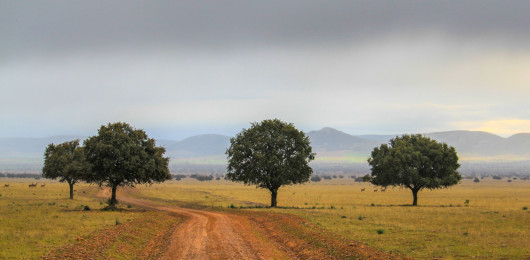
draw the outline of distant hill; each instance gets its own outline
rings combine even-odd
[[[443,142],[455,148],[461,157],[481,157],[504,156],[508,159],[510,156],[521,157],[527,156],[530,161],[530,133],[524,133],[516,134],[510,137],[506,138],[486,132],[476,131],[463,131],[453,131],[426,133],[424,135],[440,142]],[[353,154],[363,154],[368,158],[373,148],[389,141],[397,135],[362,135],[356,136],[350,135],[332,128],[324,128],[320,130],[309,132],[308,135],[310,136],[313,147],[316,152],[322,154],[333,154],[337,156],[344,153]]]
[[[228,147],[230,142],[230,137],[228,136],[213,134],[207,134],[203,135],[193,136],[180,141],[162,141],[157,143],[165,147],[166,147],[166,155],[172,158],[182,158],[199,157],[217,155],[223,155]]]
[[[462,155],[473,156],[487,156],[510,155],[530,155],[530,134],[517,134],[507,138],[504,138],[487,132],[475,131],[453,131],[430,133],[424,134],[438,141],[443,142],[455,147],[458,153]]]
[[[317,161],[322,161],[323,157],[326,160],[334,160],[334,158],[338,159],[338,162],[346,160],[349,161],[349,157],[353,155],[361,155],[367,158],[373,148],[381,143],[380,141],[350,135],[332,128],[327,127],[317,131],[312,131],[307,133],[310,139],[313,150],[317,155],[316,157]],[[356,161],[366,161],[362,158]]]
[[[448,131],[424,134],[427,136],[455,147],[461,159],[470,158],[477,160],[488,160],[492,158],[501,158],[506,161],[514,159],[530,161],[530,133],[516,134],[507,138],[501,137],[490,133],[477,131]],[[389,141],[394,135],[363,135],[355,136],[328,127],[315,131],[307,132],[314,150],[317,154],[317,161],[324,162],[330,160],[335,163],[348,162],[361,162],[365,163],[373,148]],[[218,163],[223,161],[226,157],[225,152],[229,145],[229,136],[213,134],[204,134],[190,137],[180,141],[170,140],[158,140],[157,144],[166,147],[166,156],[170,157],[172,161],[180,163],[189,161],[190,163],[208,161]],[[87,137],[79,136],[56,136],[47,138],[0,138],[0,170],[10,168],[17,167],[18,162],[32,162],[32,168],[40,168],[33,165],[42,161],[44,150],[49,143],[60,143],[77,139],[83,140]]]
[[[43,138],[0,138],[0,158],[43,158],[44,152],[46,148],[51,142],[56,144],[77,139],[82,143],[86,137],[80,136],[69,135],[65,136],[58,136]]]

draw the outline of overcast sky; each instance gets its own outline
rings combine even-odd
[[[351,134],[392,134],[458,130],[482,130],[505,136],[520,132],[530,132],[530,1],[319,1],[307,0],[285,1],[109,1],[26,1],[0,1],[0,137],[41,137],[67,134],[94,135],[101,124],[122,120],[145,130],[152,137],[163,139],[181,139],[192,135],[210,133],[233,135],[251,122],[278,117],[308,132],[329,126]]]

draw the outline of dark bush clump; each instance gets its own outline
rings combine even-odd
[[[310,182],[320,182],[322,178],[320,176],[316,175],[314,176],[312,176],[310,180],[312,181]]]

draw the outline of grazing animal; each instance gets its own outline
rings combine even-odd
[[[361,192],[364,192],[365,190],[365,188],[363,188],[362,187]]]
[[[41,184],[41,187],[45,187],[45,184]]]
[[[4,187],[9,187],[9,184],[5,184]]]
[[[32,188],[37,186],[37,183],[31,183],[33,184],[29,184],[29,188]]]
[[[374,192],[377,192],[378,190],[379,189],[375,189]]]
[[[386,190],[386,188],[382,189],[381,188],[381,192],[385,192]]]

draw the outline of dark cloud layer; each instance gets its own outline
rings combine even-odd
[[[491,1],[487,0],[467,1],[319,1],[312,0],[278,1],[113,1],[106,0],[76,1],[17,1],[0,2],[0,58],[17,56],[22,53],[126,47],[148,46],[178,48],[238,48],[259,45],[272,46],[288,44],[318,44],[324,42],[359,41],[390,33],[440,33],[459,38],[494,37],[512,44],[528,44],[530,36],[530,1]]]

